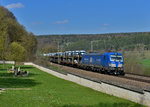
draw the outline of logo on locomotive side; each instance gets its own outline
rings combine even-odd
[[[90,57],[90,61],[91,63],[93,59],[91,58],[93,57]]]

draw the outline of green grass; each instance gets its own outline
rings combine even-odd
[[[140,62],[142,65],[144,70],[144,74],[150,75],[150,59],[142,59],[144,60],[140,60]]]
[[[142,106],[127,100],[122,99],[112,96],[96,91],[92,90],[92,89],[81,86],[71,82],[57,78],[47,73],[41,71],[31,66],[21,66],[22,69],[30,71],[30,73],[28,77],[15,77],[11,74],[6,73],[6,69],[0,69],[0,87],[11,88],[11,89],[6,90],[0,94],[0,106],[3,107],[144,107]],[[23,88],[20,90],[13,90],[13,88]],[[2,68],[1,64],[0,68]]]

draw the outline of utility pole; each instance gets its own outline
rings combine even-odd
[[[106,47],[105,38],[104,40],[104,47],[106,51]]]
[[[91,41],[91,53],[93,50],[93,41]]]
[[[59,46],[60,48],[59,44],[59,40],[58,43],[58,53],[59,51]]]
[[[63,50],[63,46],[61,44],[60,48],[60,52],[64,51]]]
[[[94,42],[98,42],[98,40],[96,41],[91,41],[91,53],[94,49],[93,44]]]

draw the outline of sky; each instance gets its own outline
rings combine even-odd
[[[109,33],[132,32],[145,32],[150,31],[150,0],[0,0],[0,5],[1,5],[7,8],[12,12],[13,12],[19,22],[20,23],[30,32],[32,32],[37,35],[56,34],[98,34]]]

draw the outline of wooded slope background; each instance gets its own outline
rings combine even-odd
[[[79,35],[81,34],[71,35],[43,35],[37,36],[38,43],[39,49],[40,50],[44,52],[54,52],[60,50],[58,51],[75,50],[83,50],[90,51],[91,49],[91,41],[93,45],[93,50],[99,52],[103,50],[106,51],[118,51],[123,50],[127,51],[140,50],[149,50],[150,48],[150,32],[136,32],[134,33],[121,33],[103,34],[87,34]]]
[[[17,52],[14,54],[18,54],[18,58],[20,54],[19,52],[23,53],[22,54],[21,58],[18,60],[22,61],[26,60],[27,61],[31,60],[35,57],[33,57],[36,52],[37,46],[37,42],[36,38],[33,33],[31,33],[27,32],[25,28],[20,24],[18,22],[16,18],[13,14],[13,13],[9,11],[5,8],[1,6],[0,7],[0,59],[3,60],[15,60],[14,57],[13,55],[12,57],[12,51],[16,50],[15,49],[15,48],[20,47],[18,53]]]

